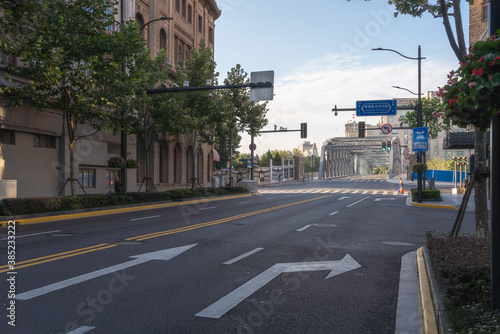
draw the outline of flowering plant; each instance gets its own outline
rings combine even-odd
[[[414,164],[412,168],[413,172],[421,173],[425,173],[427,171],[427,167],[425,163],[416,163],[418,164]]]
[[[499,30],[486,41],[479,41],[470,48],[470,53],[466,58],[465,64],[461,62],[457,71],[452,71],[448,76],[448,82],[443,88],[439,88],[438,95],[442,98],[443,104],[442,110],[438,112],[435,116],[440,117],[448,124],[453,124],[462,127],[473,125],[482,131],[486,131],[490,125],[491,116],[500,112],[500,30]]]
[[[113,156],[115,157],[111,157],[108,161],[108,166],[112,168],[122,168],[126,165],[126,161],[120,156]]]
[[[126,167],[129,168],[138,168],[140,165],[138,161],[133,159],[127,159],[126,162]]]

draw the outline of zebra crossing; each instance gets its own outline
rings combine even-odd
[[[323,194],[359,194],[366,195],[364,194],[375,195],[382,195],[401,196],[398,191],[386,190],[380,190],[346,189],[331,189],[319,188],[297,189],[289,189],[285,190],[281,189],[270,189],[263,188],[259,189],[259,194]],[[407,196],[408,194],[406,191],[402,196]]]
[[[336,183],[355,182],[364,182],[368,183],[373,182],[371,183],[381,182],[385,182],[388,180],[384,179],[351,179],[342,178],[338,179],[325,179],[319,180],[316,182],[323,183]]]

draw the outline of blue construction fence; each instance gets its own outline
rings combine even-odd
[[[425,172],[425,177],[430,178],[434,178],[435,182],[455,182],[455,180],[454,175],[455,171],[443,170],[427,170],[426,174]],[[459,183],[460,181],[460,171],[456,171],[456,179]],[[462,180],[467,177],[467,173],[466,171],[462,171]],[[418,176],[416,172],[413,172],[413,178],[415,181],[418,177]]]

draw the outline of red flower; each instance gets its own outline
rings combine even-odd
[[[496,61],[500,60],[500,57],[495,57],[494,61]]]
[[[452,104],[456,102],[455,101],[454,99],[450,99],[448,103],[449,107],[450,106],[454,105]]]
[[[484,60],[485,60],[483,56],[481,56],[481,59],[480,57],[479,62],[484,62]]]
[[[493,61],[489,63],[489,66],[494,66],[495,64],[495,62]]]

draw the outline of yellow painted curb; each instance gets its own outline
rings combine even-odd
[[[424,334],[439,334],[436,314],[433,303],[432,295],[430,287],[430,279],[428,273],[427,267],[423,252],[423,248],[422,247],[417,250],[417,266],[420,290],[420,297],[422,312],[423,326]]]
[[[229,196],[209,198],[197,199],[179,202],[172,202],[160,204],[127,207],[114,209],[93,211],[91,212],[86,212],[70,214],[65,214],[32,218],[27,218],[13,219],[6,221],[0,221],[0,227],[5,227],[9,222],[14,221],[16,225],[23,225],[57,221],[100,216],[139,211],[151,210],[154,209],[179,206],[193,204],[239,198],[254,196],[259,195],[255,193],[248,194]]]
[[[447,209],[458,210],[458,208],[454,206],[447,205],[429,204],[420,203],[416,203],[410,200],[410,204],[415,206],[426,207],[436,208]]]

